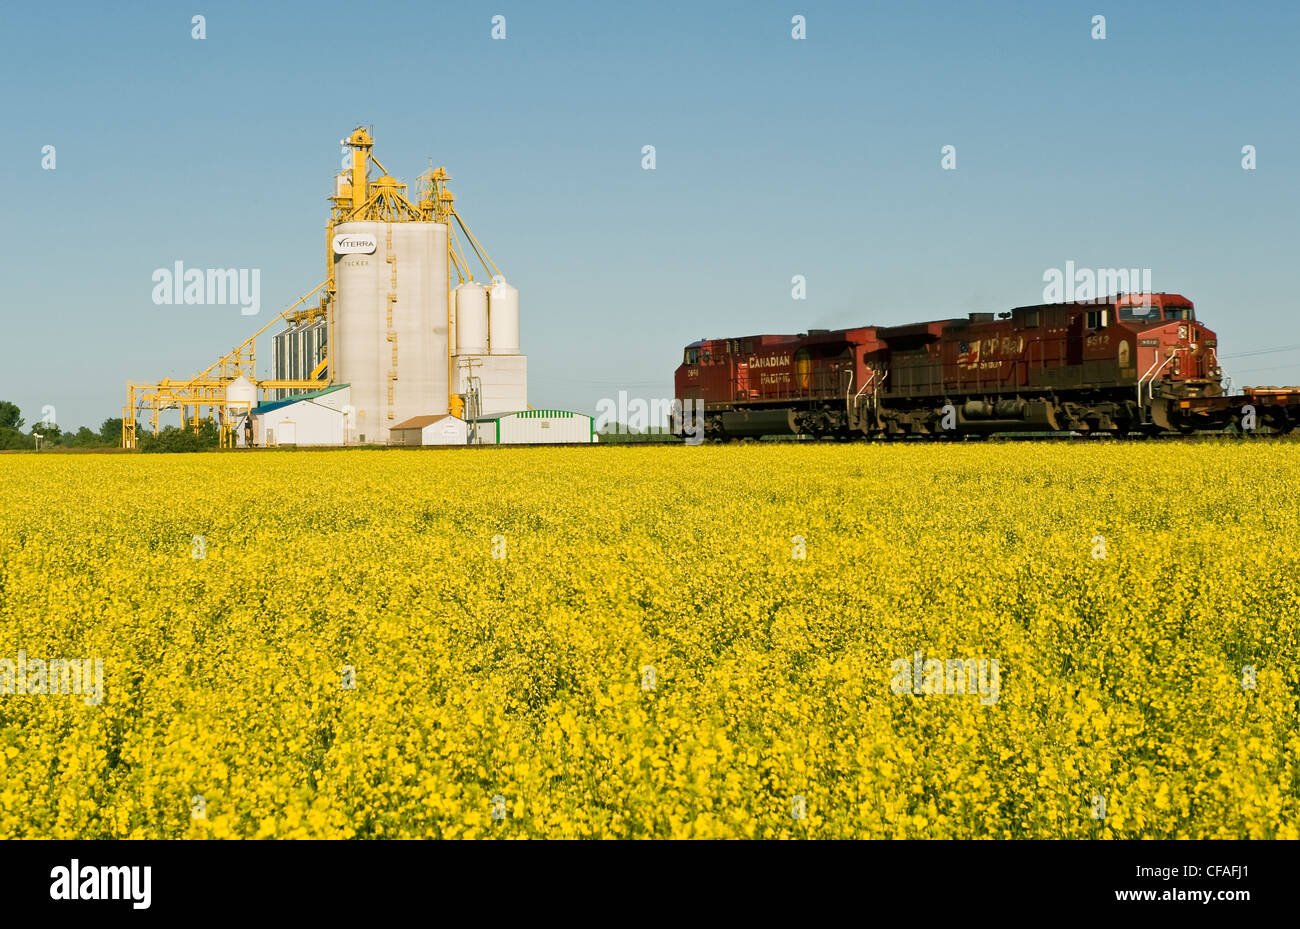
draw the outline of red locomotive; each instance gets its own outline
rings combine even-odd
[[[1248,403],[1262,425],[1286,433],[1300,417],[1300,393],[1261,389],[1230,398],[1223,394],[1215,333],[1196,319],[1193,302],[1178,294],[1124,294],[1098,302],[1024,306],[1001,313],[973,313],[967,318],[901,325],[697,341],[689,345],[675,374],[676,397],[704,402],[705,436],[714,439],[786,434],[837,438],[1006,432],[1159,433],[1222,429],[1241,418]]]

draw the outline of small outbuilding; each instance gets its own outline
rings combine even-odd
[[[390,445],[402,446],[466,445],[467,441],[467,422],[457,417],[449,414],[417,416],[397,424],[390,429]]]
[[[258,447],[303,446],[341,446],[356,438],[347,434],[347,417],[350,394],[349,385],[335,385],[321,390],[295,395],[286,399],[262,404],[253,408],[250,415],[253,426],[253,444]],[[236,430],[237,445],[245,445],[245,432],[242,421]]]

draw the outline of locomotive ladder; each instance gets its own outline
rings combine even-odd
[[[849,397],[849,393],[852,389],[853,371],[849,371],[849,379],[846,388],[846,411],[851,417],[859,399],[864,391],[871,387],[879,372],[874,368],[869,368],[870,373],[856,393]],[[869,403],[873,418],[878,411],[879,395],[879,390],[888,374],[887,370],[880,376],[880,383],[870,396]]]
[[[1147,389],[1147,400],[1153,400],[1153,387],[1154,381],[1165,367],[1182,349],[1177,347],[1161,361],[1158,347],[1155,351],[1156,356],[1151,365],[1143,375],[1137,381],[1137,398],[1139,410],[1139,415],[1142,415],[1143,403],[1142,389],[1145,382]]]

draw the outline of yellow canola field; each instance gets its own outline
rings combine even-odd
[[[103,659],[103,697],[18,692],[14,669],[0,698],[0,837],[1298,837],[1300,468],[1294,443],[1224,443],[829,445],[455,449],[131,456],[0,456],[0,660]],[[985,662],[984,695],[933,682],[930,660]]]

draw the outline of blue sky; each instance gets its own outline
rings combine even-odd
[[[1241,384],[1300,383],[1300,310],[1295,295],[1300,205],[1300,3],[934,2],[425,2],[415,3],[6,3],[0,13],[0,59],[6,132],[0,176],[11,205],[0,233],[3,273],[1,398],[19,403],[30,423],[50,403],[64,429],[121,414],[125,382],[194,375],[324,278],[324,227],[341,138],[359,123],[374,127],[380,161],[411,184],[431,159],[449,169],[460,212],[521,295],[521,329],[533,405],[591,411],[602,396],[668,396],[682,346],[692,339],[929,319],[1040,302],[1046,268],[1151,267],[1155,289],[1186,293],[1220,338],[1223,365]],[[263,313],[247,318],[234,306],[154,306],[151,273],[179,261],[193,268],[261,268]],[[492,15],[506,16],[507,40],[490,39]],[[942,146],[957,147],[957,170],[940,169]],[[656,146],[657,170],[641,170],[641,147]],[[793,14],[807,17],[807,40],[791,39]],[[793,275],[807,277],[807,300],[791,299]],[[1258,169],[1242,170],[1242,146],[1256,146]],[[56,146],[57,169],[41,170],[42,146]],[[191,39],[193,14],[206,16],[207,39]],[[1091,39],[1093,15],[1106,16],[1106,40]]]

